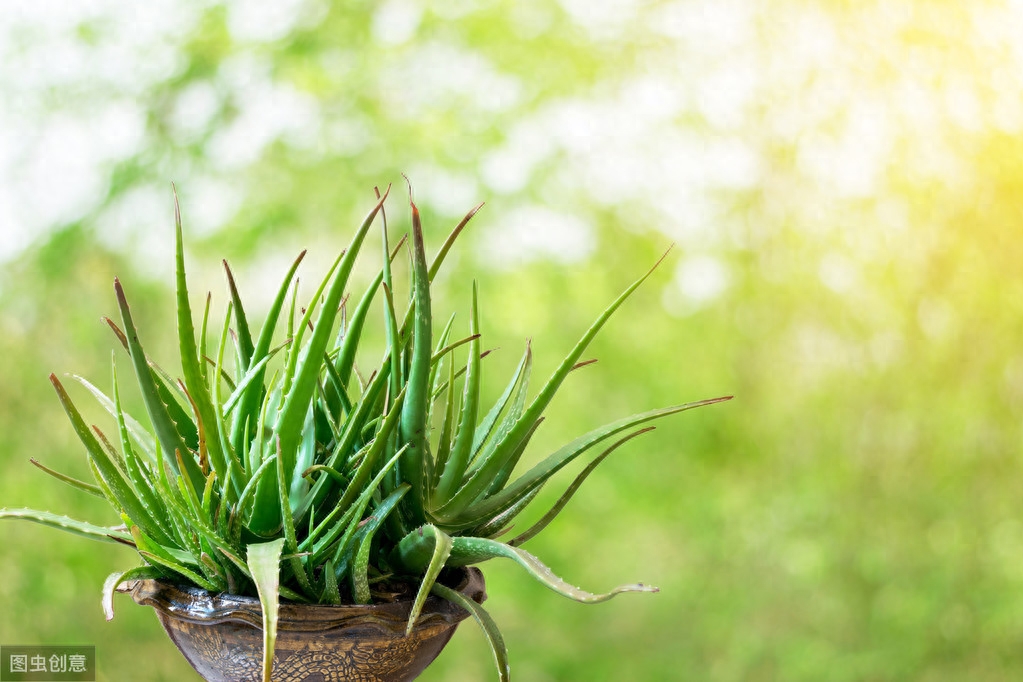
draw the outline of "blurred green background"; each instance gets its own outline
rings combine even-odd
[[[617,315],[588,353],[601,361],[572,377],[537,438],[550,448],[619,415],[690,400],[735,393],[735,401],[675,417],[605,462],[550,529],[527,546],[570,581],[596,591],[636,579],[661,586],[659,595],[627,595],[600,606],[576,605],[536,586],[513,565],[487,564],[489,608],[505,632],[516,680],[550,680],[1016,680],[1023,676],[1023,468],[1019,452],[1023,406],[1023,42],[1023,6],[1017,2],[847,2],[815,0],[493,0],[349,2],[156,0],[140,2],[4,2],[0,26],[0,504],[53,510],[103,523],[116,523],[102,503],[59,485],[28,464],[29,457],[84,478],[86,461],[45,377],[75,371],[105,386],[114,340],[99,318],[115,312],[111,279],[122,278],[152,354],[173,367],[171,180],[182,198],[193,292],[212,290],[217,311],[226,299],[219,259],[228,258],[255,315],[298,250],[309,248],[303,281],[316,281],[371,204],[373,187],[411,178],[433,248],[473,204],[486,200],[437,290],[442,310],[467,310],[470,279],[480,281],[488,359],[486,391],[498,392],[529,337],[542,375],[552,369],[601,309],[674,242],[668,261]],[[134,553],[27,524],[3,523],[0,568],[0,643],[97,645],[101,681],[196,680],[151,614],[120,596],[115,621],[103,623],[98,594],[106,574],[135,565]],[[422,680],[496,679],[483,637],[470,622]],[[400,191],[389,209],[394,230],[408,229]]]

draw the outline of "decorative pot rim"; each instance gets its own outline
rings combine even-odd
[[[167,617],[199,624],[239,623],[262,630],[262,611],[258,598],[223,593],[211,593],[198,587],[151,579],[129,582],[120,590],[130,593],[136,603],[152,607]],[[304,604],[281,601],[279,607],[278,632],[321,632],[341,628],[365,626],[403,635],[411,612],[411,599],[365,605],[348,604],[336,605]],[[470,615],[465,609],[437,596],[430,595],[416,623],[417,628],[443,624],[455,625]],[[476,566],[455,569],[461,576],[455,589],[478,604],[487,598],[483,574]]]

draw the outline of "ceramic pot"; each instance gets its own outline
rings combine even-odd
[[[429,597],[412,633],[404,635],[412,600],[407,598],[382,604],[329,606],[280,603],[273,678],[274,682],[396,682],[415,679],[437,656],[453,634],[457,624],[469,615],[465,610],[433,595]],[[152,606],[168,635],[196,671],[208,682],[260,682],[263,642],[261,609],[257,598],[210,593],[192,586],[183,586],[143,579],[131,586],[131,595],[138,604]],[[453,572],[453,578],[445,581],[467,597],[481,604],[486,597],[482,572],[472,567]]]

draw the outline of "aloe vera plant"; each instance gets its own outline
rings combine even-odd
[[[388,196],[384,192],[321,282],[308,307],[298,308],[293,285],[303,252],[288,270],[261,326],[250,325],[230,268],[224,262],[228,293],[225,317],[217,335],[209,334],[211,303],[207,295],[198,333],[186,280],[181,220],[175,196],[177,327],[182,379],[174,379],[146,354],[123,287],[114,281],[120,324],[107,320],[131,366],[152,428],[148,428],[123,409],[116,356],[109,393],[80,377],[73,377],[111,414],[111,435],[84,419],[61,381],[50,375],[56,393],[85,448],[95,481],[85,483],[38,465],[67,485],[106,498],[120,517],[121,525],[105,526],[27,509],[0,509],[0,518],[28,520],[91,538],[133,545],[142,565],[111,576],[104,587],[104,606],[110,619],[112,594],[122,582],[147,577],[190,583],[210,591],[258,595],[264,608],[264,679],[269,680],[279,598],[301,603],[371,603],[376,583],[408,579],[418,585],[408,626],[411,630],[431,592],[466,608],[486,631],[502,681],[510,678],[503,638],[485,609],[437,580],[444,569],[500,558],[513,560],[550,589],[579,602],[596,603],[627,591],[657,591],[643,584],[625,585],[602,595],[586,592],[561,580],[521,545],[546,527],[599,463],[625,442],[651,429],[651,421],[729,397],[676,405],[623,418],[582,435],[516,476],[517,466],[550,403],[597,333],[654,269],[637,279],[602,313],[532,398],[530,345],[494,405],[480,404],[484,363],[478,290],[473,282],[467,336],[455,338],[452,320],[438,330],[432,315],[431,283],[459,234],[479,208],[470,211],[431,260],[427,258],[419,212],[410,196],[411,234],[392,247],[382,218],[379,272],[357,299],[348,292],[349,277]],[[601,450],[536,524],[510,537],[513,522],[560,469],[597,449]],[[386,342],[369,376],[355,370],[356,351],[365,356],[364,327],[374,306],[382,306]],[[391,263],[404,251],[410,259],[407,306],[399,309]]]

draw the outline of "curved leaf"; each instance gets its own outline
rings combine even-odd
[[[658,592],[659,588],[638,583],[620,586],[606,593],[599,594],[586,591],[572,585],[557,576],[536,557],[525,550],[491,539],[470,537],[455,537],[448,560],[448,566],[462,566],[474,564],[495,558],[508,558],[522,566],[531,576],[550,589],[577,602],[589,604],[604,602],[619,594],[627,592]]]

